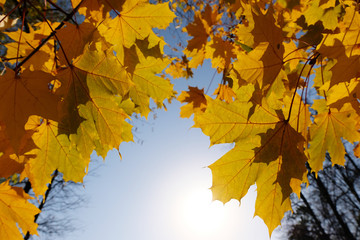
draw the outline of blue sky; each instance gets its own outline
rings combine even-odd
[[[138,131],[136,134],[144,143],[124,143],[120,145],[121,161],[117,151],[110,152],[104,163],[99,159],[96,164],[90,164],[90,170],[100,165],[98,169],[94,170],[95,176],[86,176],[84,193],[90,202],[83,207],[73,212],[73,216],[78,219],[76,223],[81,227],[77,230],[59,239],[78,240],[85,239],[89,240],[104,239],[139,240],[238,240],[269,240],[267,228],[261,219],[257,217],[253,218],[256,192],[253,187],[239,207],[239,202],[234,200],[224,205],[218,201],[211,203],[211,171],[206,167],[231,149],[231,145],[220,145],[209,147],[209,138],[203,134],[200,129],[191,128],[194,122],[190,119],[181,119],[179,115],[181,103],[174,101],[168,106],[168,111],[160,110],[156,111],[157,116],[156,120],[150,119],[147,123],[137,122]],[[215,70],[207,63],[202,69],[196,72],[193,80],[175,80],[175,89],[179,92],[185,89],[188,84],[193,86],[202,83],[207,87]],[[216,88],[219,81],[218,76],[213,82],[210,88],[209,93]]]

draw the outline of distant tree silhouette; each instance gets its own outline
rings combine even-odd
[[[360,161],[350,154],[346,154],[346,159],[345,168],[338,165],[332,166],[330,157],[327,155],[323,170],[318,172],[317,176],[311,170],[311,166],[307,165],[309,185],[307,188],[303,188],[299,200],[296,196],[292,196],[293,214],[289,215],[283,219],[283,228],[288,239],[297,240],[315,239],[328,240],[337,239],[341,240],[360,239]]]

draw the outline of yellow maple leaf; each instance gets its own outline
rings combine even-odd
[[[78,58],[74,60],[74,65],[59,72],[57,76],[62,85],[56,93],[63,97],[60,127],[61,132],[70,135],[71,142],[75,142],[79,149],[85,156],[90,155],[93,150],[97,148],[102,156],[105,156],[108,150],[118,147],[122,141],[127,141],[131,140],[131,128],[129,124],[124,121],[129,117],[119,106],[115,96],[124,96],[128,94],[130,87],[133,83],[126,76],[126,72],[124,66],[119,63],[117,59],[113,54],[111,50],[106,52],[94,51],[87,51]]]
[[[309,1],[310,5],[306,11],[303,14],[305,18],[308,25],[314,25],[316,22],[321,21],[323,25],[326,29],[334,30],[338,25],[338,17],[340,17],[341,10],[341,4],[337,4],[335,7],[335,1],[327,1],[327,4],[324,4],[324,1],[316,0],[314,1]]]
[[[206,108],[207,102],[204,94],[204,90],[202,88],[201,90],[196,87],[193,87],[189,86],[189,90],[188,91],[184,91],[178,96],[177,100],[181,102],[181,103],[185,103],[186,102],[187,104],[181,107],[180,116],[183,118],[188,118],[193,114],[199,112],[204,112]]]
[[[23,66],[27,68],[27,67],[31,67],[31,70],[41,70],[45,71],[51,69],[54,64],[54,59],[55,55],[53,49],[53,44],[48,42],[42,46],[42,48],[35,52],[34,51],[41,43],[52,31],[56,27],[58,23],[47,24],[45,23],[39,23],[34,25],[35,31],[33,28],[29,28],[30,32],[29,33],[25,32],[20,29],[16,31],[5,33],[15,41],[5,44],[7,49],[6,56],[11,63],[16,63],[21,61],[25,58],[31,54],[35,54],[32,58],[28,59]]]
[[[173,62],[172,61],[168,68],[166,68],[165,73],[170,74],[174,79],[183,77],[188,78],[193,76],[193,72],[192,71],[188,66],[188,61],[180,61],[182,62],[176,61],[175,63]]]
[[[162,103],[165,99],[169,99],[174,96],[173,86],[168,79],[164,79],[163,77],[157,76],[169,64],[170,60],[158,56],[161,51],[161,46],[158,45],[150,48],[148,39],[147,38],[143,40],[137,40],[135,45],[130,48],[124,48],[123,52],[117,54],[117,61],[126,68],[126,76],[130,81],[134,83],[130,88],[129,92],[129,96],[138,107],[140,113],[146,117],[150,111],[149,105],[150,97],[157,103]]]
[[[331,158],[332,164],[336,164],[343,165],[345,161],[344,157],[345,151],[341,137],[351,142],[360,141],[360,135],[356,127],[357,121],[352,117],[357,114],[350,104],[346,104],[339,110],[332,108],[327,108],[325,100],[317,100],[318,103],[314,106],[311,107],[318,111],[318,113],[315,117],[314,122],[310,127],[310,146],[308,150],[310,157],[309,161],[311,168],[315,171],[321,170],[325,156],[326,151],[328,151]]]
[[[251,102],[252,94],[254,90],[254,86],[250,84],[242,87],[237,91],[237,96],[241,95],[238,92],[242,92],[242,98],[238,97],[234,102],[228,103],[207,97],[207,107],[205,112],[200,114],[196,114],[194,118],[195,123],[194,127],[198,127],[202,129],[203,133],[209,136],[211,144],[226,143],[232,143],[267,130],[267,129],[275,126],[279,119],[275,111],[269,108],[267,103],[264,100],[261,105],[256,105]]]
[[[90,156],[85,156],[83,157],[77,149],[75,144],[70,142],[69,137],[65,134],[61,134],[59,131],[57,122],[51,121],[34,116],[29,118],[29,120],[25,127],[34,131],[32,138],[38,147],[30,152],[37,157],[30,159],[27,164],[25,172],[31,183],[33,191],[37,195],[43,195],[47,189],[47,184],[51,182],[52,174],[56,169],[63,173],[64,180],[71,180],[75,182],[81,182],[86,173],[86,169],[90,160]]]
[[[0,184],[0,238],[3,239],[14,240],[18,240],[23,239],[22,235],[19,231],[19,226],[23,233],[29,232],[31,234],[37,234],[36,227],[37,229],[37,225],[34,221],[34,216],[40,212],[40,210],[27,201],[31,198],[20,188],[14,188],[10,186],[8,181],[7,181]]]
[[[121,51],[123,46],[128,48],[135,43],[135,39],[143,39],[148,38],[150,43],[150,47],[155,46],[161,39],[151,30],[154,28],[164,29],[172,22],[175,16],[174,13],[169,10],[168,3],[151,4],[144,0],[135,0],[133,1],[125,1],[121,6],[121,10],[115,18],[108,18],[100,25],[98,29],[108,42],[114,45],[114,49],[118,52]]]
[[[212,188],[214,199],[226,202],[232,198],[240,200],[246,194],[249,187],[256,183],[258,188],[258,195],[255,210],[255,214],[261,217],[265,222],[269,229],[270,233],[278,226],[285,212],[291,209],[290,199],[289,197],[292,192],[300,193],[300,184],[305,178],[306,169],[305,167],[306,157],[303,150],[304,142],[304,138],[285,121],[279,121],[274,128],[258,135],[250,135],[245,139],[240,139],[232,150],[210,166],[213,174],[213,184]]]
[[[300,61],[306,59],[303,55],[303,52],[298,50],[298,49],[294,41],[287,42],[285,42],[283,43],[284,47],[284,63],[288,63],[291,71],[295,70],[297,66]]]
[[[251,31],[256,45],[254,49],[248,53],[238,52],[237,59],[234,63],[234,70],[238,72],[239,76],[246,81],[252,83],[258,82],[261,89],[267,87],[273,83],[282,68],[283,62],[284,47],[282,43],[283,41],[282,31],[276,24],[273,14],[273,10],[271,6],[266,14],[252,12],[254,23],[253,29]]]
[[[236,95],[233,90],[229,86],[221,84],[220,83],[217,89],[216,88],[213,94],[216,95],[218,99],[223,100],[228,103],[233,102],[236,97]]]

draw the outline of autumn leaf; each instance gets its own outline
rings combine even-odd
[[[219,73],[225,69],[229,69],[231,64],[232,60],[236,58],[236,54],[234,54],[235,48],[235,46],[227,41],[221,40],[223,39],[219,36],[215,36],[206,46],[206,52],[205,57],[211,59],[212,59],[212,66],[213,68],[217,68]]]
[[[64,180],[71,180],[75,182],[81,182],[86,173],[86,169],[90,160],[89,157],[83,157],[77,149],[75,144],[71,143],[68,136],[64,134],[59,134],[58,125],[57,123],[50,120],[44,119],[35,116],[30,118],[26,126],[27,129],[35,131],[32,137],[33,141],[37,144],[37,148],[31,151],[36,157],[27,162],[25,173],[31,173],[26,175],[32,183],[32,189],[36,195],[43,195],[47,189],[47,184],[51,182],[52,174],[56,169],[63,173]]]
[[[359,141],[360,135],[356,127],[357,123],[353,117],[356,113],[349,103],[345,105],[339,110],[331,108],[327,108],[323,100],[318,100],[318,104],[312,107],[313,108],[318,111],[314,121],[310,128],[310,146],[308,150],[310,157],[309,161],[311,168],[315,171],[322,169],[325,153],[329,152],[333,164],[343,165],[345,161],[344,157],[345,153],[345,149],[343,145],[342,138],[343,138],[351,142]]]
[[[195,15],[194,22],[186,26],[186,31],[187,31],[189,35],[193,37],[192,39],[188,41],[187,49],[191,52],[195,50],[198,52],[205,47],[209,34],[210,29],[207,23],[207,22],[202,20],[201,15],[199,16],[200,15],[196,16]]]
[[[300,184],[304,179],[306,171],[305,164],[307,159],[303,151],[304,138],[297,132],[285,121],[279,121],[274,128],[257,135],[249,136],[245,139],[238,140],[234,149],[229,152],[212,165],[210,165],[213,175],[213,184],[212,188],[214,199],[226,202],[233,198],[239,200],[246,194],[249,187],[256,183],[258,188],[258,195],[255,210],[255,214],[261,217],[267,225],[270,233],[279,225],[284,213],[291,209],[289,196],[293,191],[300,195]]]
[[[217,95],[217,98],[221,100],[223,100],[228,103],[232,102],[236,98],[236,94],[234,92],[229,86],[225,85],[219,84],[219,87],[214,91],[214,95]]]
[[[14,26],[16,23],[17,19],[12,19],[8,17],[5,15],[0,15],[0,30],[3,31]],[[4,3],[3,2],[2,4],[0,0],[0,6],[3,4],[4,4],[6,0],[4,0]]]
[[[275,111],[268,108],[266,102],[263,102],[263,106],[255,105],[250,101],[254,87],[250,84],[247,86],[241,87],[238,91],[242,92],[243,99],[238,99],[231,103],[227,103],[216,99],[215,100],[207,97],[207,107],[204,113],[195,114],[194,122],[195,122],[194,127],[200,127],[204,133],[210,137],[211,144],[226,143],[235,142],[264,131],[269,128],[273,127],[278,121],[278,117]]]
[[[144,0],[137,0],[135,1],[125,1],[116,17],[112,19],[108,18],[100,25],[98,29],[108,42],[114,45],[115,50],[119,51],[123,46],[129,48],[133,43],[134,45],[136,39],[143,39],[148,38],[150,43],[150,47],[156,45],[161,39],[153,33],[152,28],[156,27],[160,29],[164,29],[173,21],[174,15],[169,9],[167,3],[151,4]]]
[[[213,177],[211,189],[213,193],[213,200],[218,200],[225,203],[233,199],[242,199],[246,194],[250,186],[254,185],[258,177],[259,171],[262,164],[253,164],[254,157],[254,153],[253,149],[258,145],[258,139],[250,139],[249,141],[245,141],[235,145],[235,147],[214,163],[209,166],[212,172]]]
[[[189,90],[188,91],[184,91],[178,96],[177,100],[181,102],[182,103],[187,103],[187,104],[181,107],[180,116],[183,118],[188,118],[193,114],[199,112],[204,112],[206,109],[207,102],[205,97],[204,95],[204,91],[202,88],[201,90],[196,87],[193,87],[189,86]]]
[[[0,184],[0,225],[0,238],[3,239],[15,240],[24,238],[19,231],[18,227],[20,227],[23,232],[30,232],[30,234],[37,234],[36,228],[38,224],[34,223],[34,216],[40,212],[35,206],[28,202],[29,196],[20,188],[14,188],[9,185],[8,181],[7,181]]]
[[[194,17],[194,21],[189,23],[183,30],[187,32],[192,38],[188,42],[186,49],[184,51],[185,55],[190,58],[189,65],[192,68],[196,68],[203,63],[205,58],[217,58],[219,65],[213,64],[214,67],[223,69],[230,64],[231,57],[236,57],[231,51],[232,46],[226,43],[226,41],[222,41],[220,36],[213,37],[210,42],[208,39],[214,32],[214,25],[219,24],[222,15],[215,7],[213,8],[207,4],[202,12],[197,12]],[[217,47],[224,48],[225,52],[220,49],[217,49]],[[223,44],[218,44],[220,42]]]
[[[252,83],[258,82],[261,89],[262,88],[271,85],[279,73],[282,67],[284,50],[282,32],[280,28],[276,24],[273,15],[273,11],[271,7],[265,14],[252,12],[254,22],[254,26],[251,32],[253,36],[256,45],[254,49],[248,53],[238,52],[237,59],[234,64],[234,70],[237,71],[241,78],[246,81]]]
[[[109,150],[119,147],[122,142],[133,140],[131,121],[130,116],[137,114],[147,116],[150,111],[150,98],[160,107],[164,100],[174,97],[173,85],[160,74],[171,61],[163,53],[165,42],[153,32],[153,28],[164,29],[170,24],[175,16],[170,10],[167,3],[151,4],[145,0],[125,1],[71,0],[72,12],[67,13],[54,3],[50,4],[61,13],[56,21],[50,20],[37,9],[32,9],[32,5],[22,6],[25,2],[20,2],[12,11],[19,7],[40,14],[35,18],[38,23],[33,23],[32,17],[22,22],[22,26],[15,31],[6,32],[5,43],[7,50],[1,58],[1,88],[2,104],[0,104],[0,178],[9,178],[14,174],[30,180],[32,190],[36,196],[44,195],[51,180],[54,171],[62,172],[65,181],[81,182],[86,174],[92,151],[105,158]],[[28,198],[24,193],[16,192],[23,200],[23,222],[17,209],[9,204],[5,194],[0,199],[6,206],[0,206],[1,233],[4,239],[21,239],[20,227],[24,233],[37,234],[33,216],[38,213],[35,206],[27,202]],[[13,194],[8,182],[2,185],[9,195]],[[21,19],[29,12],[24,10]],[[7,209],[10,205],[16,214]],[[78,15],[83,14],[85,21]],[[28,212],[34,213],[30,218]]]
[[[54,77],[50,74],[39,71],[32,71],[28,70],[23,72],[20,76],[16,75],[13,71],[8,70],[5,75],[1,76],[0,87],[0,94],[1,98],[0,109],[0,120],[4,122],[6,126],[5,130],[8,136],[12,136],[9,140],[17,153],[20,143],[20,141],[25,134],[24,126],[27,121],[29,116],[34,115],[38,115],[49,119],[58,120],[58,109],[59,97],[51,93],[49,86]]]
[[[188,66],[188,62],[186,58],[184,59],[187,61],[182,61],[174,62],[176,63],[171,62],[168,68],[166,68],[165,72],[170,75],[174,78],[179,78],[183,77],[188,78],[193,76],[193,72],[192,71]]]
[[[97,41],[100,36],[96,28],[92,23],[88,22],[83,22],[82,24],[76,25],[68,23],[64,28],[60,29],[57,33],[57,37],[61,43],[61,49],[59,52],[59,59],[61,63],[65,64],[69,64],[74,59],[82,54],[86,45],[93,41]]]
[[[188,41],[187,50],[191,52],[195,51],[194,50],[198,52],[200,49],[204,48],[208,41],[208,37],[209,37],[212,30],[212,25],[218,24],[217,23],[221,17],[222,14],[219,14],[216,8],[212,9],[210,5],[206,5],[203,12],[199,13],[197,13],[194,19],[194,22],[189,23],[185,28],[189,35],[193,37],[192,39]]]
[[[57,93],[64,98],[62,109],[62,119],[60,127],[60,132],[68,135],[75,134],[71,137],[81,149],[80,152],[84,151],[86,155],[90,154],[95,148],[99,148],[102,154],[106,154],[108,150],[117,147],[124,140],[128,141],[131,134],[127,133],[125,139],[122,131],[130,131],[128,124],[124,121],[128,116],[119,106],[116,100],[116,95],[124,96],[128,93],[132,82],[126,78],[125,68],[118,62],[116,57],[110,52],[87,51],[86,53],[74,61],[74,67],[66,69],[58,76],[62,86]],[[122,121],[123,128],[119,125]]]
[[[338,25],[338,19],[336,18],[340,17],[341,10],[341,5],[339,4],[335,6],[335,1],[329,1],[325,4],[321,1],[319,0],[315,0],[317,1],[311,1],[310,4],[309,8],[303,14],[305,18],[308,25],[313,25],[320,20],[326,29],[334,30]]]
[[[16,153],[10,142],[10,136],[9,138],[6,131],[6,127],[4,124],[0,124],[0,154],[1,152],[0,161],[0,176],[3,178],[8,178],[13,175],[17,173],[21,173],[24,169],[25,165],[29,159],[34,157],[34,155],[30,154],[29,151],[36,147],[31,138],[33,131],[26,131],[25,135],[22,137],[18,151]]]
[[[263,219],[271,233],[280,223],[285,211],[291,210],[290,193],[300,194],[300,184],[305,181],[305,161],[316,172],[321,169],[326,153],[330,154],[332,163],[343,165],[345,152],[343,141],[358,142],[360,123],[359,97],[360,15],[355,1],[221,1],[215,2],[173,0],[171,4],[160,1],[150,2],[143,0],[69,0],[70,11],[49,3],[59,13],[57,17],[39,10],[27,1],[21,1],[12,9],[0,0],[4,14],[17,17],[17,24],[10,29],[10,22],[1,21],[1,44],[7,49],[1,54],[0,97],[0,178],[8,178],[15,174],[30,180],[34,192],[38,195],[44,194],[53,172],[59,170],[66,180],[81,182],[86,173],[91,153],[95,152],[104,158],[110,149],[117,149],[122,142],[132,141],[131,118],[135,115],[148,117],[152,100],[157,107],[164,106],[164,101],[173,99],[176,94],[168,77],[193,77],[193,70],[208,60],[222,77],[216,84],[206,78],[200,85],[210,86],[219,85],[212,97],[195,86],[177,96],[178,100],[186,105],[181,107],[180,117],[189,117],[194,114],[194,127],[200,128],[210,139],[210,144],[232,143],[235,147],[210,166],[213,176],[213,197],[224,202],[244,197],[250,186],[256,184],[258,193],[255,214]],[[14,189],[6,182],[0,186],[6,192],[0,198],[4,205],[0,207],[3,239],[23,238],[17,228],[35,233],[33,221],[34,207],[28,204],[26,195]],[[21,200],[26,223],[20,223],[18,211],[8,207]],[[170,47],[165,49],[165,39],[174,33],[179,36],[170,41]],[[172,32],[162,38],[161,33],[169,24]],[[358,156],[359,146],[353,150]],[[170,25],[176,15],[176,24]],[[10,195],[17,201],[7,200]]]

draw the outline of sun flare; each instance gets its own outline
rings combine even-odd
[[[200,235],[211,234],[218,230],[221,226],[223,221],[224,215],[224,208],[223,204],[218,201],[212,202],[212,196],[210,190],[199,190],[191,193],[184,201],[182,215],[188,229]]]

